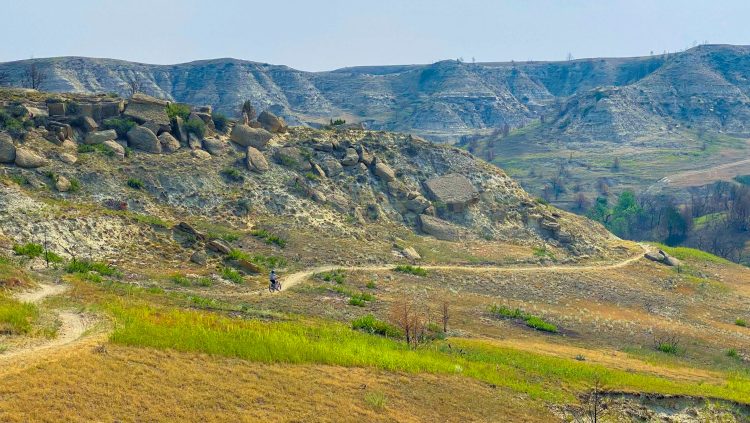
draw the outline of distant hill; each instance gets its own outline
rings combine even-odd
[[[287,67],[233,59],[213,59],[173,65],[153,65],[116,60],[75,57],[31,59],[50,76],[42,88],[49,91],[88,93],[111,92],[126,94],[129,79],[139,80],[146,94],[193,104],[207,104],[226,114],[234,115],[243,101],[250,99],[261,109],[270,109],[293,123],[314,123],[336,118],[365,122],[370,128],[413,132],[438,140],[456,140],[460,135],[503,127],[520,128],[543,118],[555,124],[545,129],[548,133],[573,138],[622,140],[638,136],[645,131],[665,131],[678,123],[693,124],[735,132],[745,132],[750,110],[748,98],[750,66],[749,46],[706,45],[675,54],[628,58],[603,58],[553,62],[460,63],[454,60],[425,65],[377,66],[346,68],[328,72],[304,72]],[[7,72],[14,85],[22,85],[23,71],[31,61],[0,63],[0,72]]]

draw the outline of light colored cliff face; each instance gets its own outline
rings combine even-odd
[[[750,91],[750,48],[738,46],[702,46],[684,52],[667,56],[615,59],[588,59],[565,62],[538,62],[470,64],[446,61],[425,65],[348,68],[329,72],[304,72],[281,66],[229,59],[208,60],[175,65],[151,65],[114,60],[70,57],[35,60],[50,76],[41,88],[52,91],[127,93],[128,80],[138,79],[145,93],[167,99],[194,104],[206,104],[227,115],[235,116],[242,102],[249,99],[260,109],[268,109],[283,116],[291,123],[313,123],[335,118],[366,122],[370,128],[404,131],[441,137],[453,137],[478,130],[499,128],[506,124],[515,129],[542,117],[558,120],[559,134],[573,137],[620,140],[681,122],[745,133],[750,109],[747,95]],[[20,85],[27,61],[0,63],[0,71],[7,71],[15,85]]]

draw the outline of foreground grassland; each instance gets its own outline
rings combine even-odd
[[[250,288],[227,283],[177,283],[175,277],[157,279],[138,285],[127,282],[123,272],[105,265],[67,265],[48,272],[73,286],[67,293],[45,303],[44,308],[74,309],[100,316],[110,328],[105,341],[73,347],[32,365],[13,364],[0,369],[0,421],[110,420],[141,421],[205,420],[434,421],[449,415],[461,421],[481,420],[552,421],[560,418],[559,407],[575,404],[598,381],[607,391],[675,395],[750,404],[750,373],[737,357],[746,349],[741,342],[747,328],[734,323],[740,316],[718,316],[722,324],[689,314],[690,325],[656,319],[637,312],[643,300],[666,288],[676,307],[683,307],[680,298],[703,298],[708,305],[723,301],[729,310],[736,310],[726,295],[747,295],[746,270],[698,250],[670,249],[686,266],[680,271],[641,260],[627,268],[581,274],[567,274],[471,275],[456,271],[402,267],[402,271],[354,272],[341,269],[312,275],[301,285],[279,295],[259,295]],[[389,338],[352,329],[352,322],[364,316],[387,320],[390,303],[424,289],[436,297],[449,298],[441,290],[451,290],[453,320],[448,335],[411,349],[391,330]],[[657,351],[641,340],[641,348],[631,347],[627,335],[599,325],[605,313],[618,313],[615,328],[638,326],[681,333],[681,342],[674,354]],[[573,307],[552,307],[548,296],[558,296],[556,284],[564,284],[565,302],[577,302],[572,285],[584,296],[600,296],[589,289],[612,290],[611,285],[626,287],[634,305],[624,295],[618,305],[585,302],[587,321],[572,313]],[[36,308],[11,299],[12,288],[0,300],[0,322],[33,322]],[[543,332],[505,315],[515,310],[554,322],[559,332]],[[5,260],[4,275],[23,275],[25,284],[33,284],[15,264]],[[370,299],[362,304],[353,304],[348,296],[359,291]],[[542,288],[537,282],[544,276],[544,290],[514,292],[514,286]],[[507,304],[501,317],[492,312],[494,304]],[[662,289],[660,281],[670,279],[676,284]],[[18,325],[14,337],[27,333]],[[137,411],[129,408],[131,403],[141,404]],[[706,327],[721,328],[712,334]]]

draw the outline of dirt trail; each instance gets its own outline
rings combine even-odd
[[[501,273],[510,272],[517,273],[521,272],[538,273],[553,272],[562,273],[609,270],[625,267],[639,260],[643,257],[643,252],[624,260],[616,263],[596,265],[568,266],[563,265],[547,266],[480,266],[444,265],[429,265],[419,266],[427,270],[453,270],[475,272],[482,272]],[[358,266],[350,266],[328,265],[313,268],[294,273],[281,280],[282,284],[282,290],[286,290],[302,282],[314,274],[339,269],[350,271],[384,271],[391,270],[397,266],[390,263],[390,265]],[[639,244],[645,253],[650,249],[645,245]]]
[[[60,311],[58,314],[58,320],[62,323],[55,338],[42,344],[26,346],[15,349],[11,349],[7,352],[0,355],[0,363],[7,365],[6,361],[17,360],[31,356],[35,356],[47,351],[58,349],[79,340],[89,327],[87,320],[83,315],[68,311]],[[21,293],[15,296],[20,301],[32,303],[40,303],[46,298],[64,293],[69,287],[66,285],[57,284],[55,285],[41,284],[37,290]]]

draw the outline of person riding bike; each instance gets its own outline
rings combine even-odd
[[[269,290],[271,292],[277,291],[281,291],[281,285],[279,281],[278,282],[278,277],[275,271],[276,270],[272,270],[269,277],[270,281]]]

